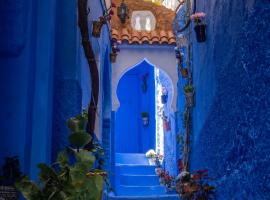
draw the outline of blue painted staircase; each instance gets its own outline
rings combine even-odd
[[[115,194],[110,194],[109,199],[129,200],[128,199],[154,200],[158,199],[163,200],[179,200],[178,195],[174,194],[166,194],[166,190],[165,187],[160,185],[159,182],[158,176],[155,175],[155,166],[150,166],[147,159],[144,154],[118,153],[116,155],[116,164],[115,169],[116,175],[116,181]]]

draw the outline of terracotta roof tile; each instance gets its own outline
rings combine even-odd
[[[120,42],[127,42],[130,44],[143,44],[147,43],[148,44],[169,44],[174,45],[176,42],[175,37],[172,30],[172,25],[175,15],[173,11],[162,6],[157,5],[152,3],[153,2],[148,2],[140,0],[124,0],[129,9],[129,18],[125,24],[122,24],[116,14],[112,18],[111,22],[112,28],[112,38]],[[131,25],[131,21],[130,17],[133,11],[141,11],[141,10],[145,11],[148,10],[152,12],[156,19],[156,25],[155,30],[149,32],[145,31],[137,31],[133,29]],[[123,0],[114,0],[115,5],[118,7]],[[115,7],[114,9],[114,13],[118,13]]]

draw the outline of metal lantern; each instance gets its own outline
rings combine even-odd
[[[123,2],[125,1],[123,0],[121,4],[120,3],[120,7],[117,8],[117,14],[122,24],[123,24],[125,23],[127,18],[128,18],[128,11],[129,13],[127,5]]]

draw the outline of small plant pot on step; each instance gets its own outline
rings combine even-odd
[[[197,24],[194,28],[196,35],[197,42],[201,43],[206,41],[206,25],[204,24]]]
[[[97,37],[95,38],[99,38],[101,33],[101,29],[104,23],[101,21],[93,21],[92,36]]]

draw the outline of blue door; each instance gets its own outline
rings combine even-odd
[[[115,124],[115,149],[117,153],[145,153],[147,150],[155,148],[155,91],[154,72],[154,68],[146,62],[144,62],[132,69],[125,74],[123,76],[119,82],[117,90],[117,95],[120,103],[120,107],[118,109],[116,113]],[[141,118],[141,112],[149,112],[149,124],[147,127],[143,126]],[[142,90],[142,77],[146,74],[148,74],[147,81],[147,90],[146,92]]]

